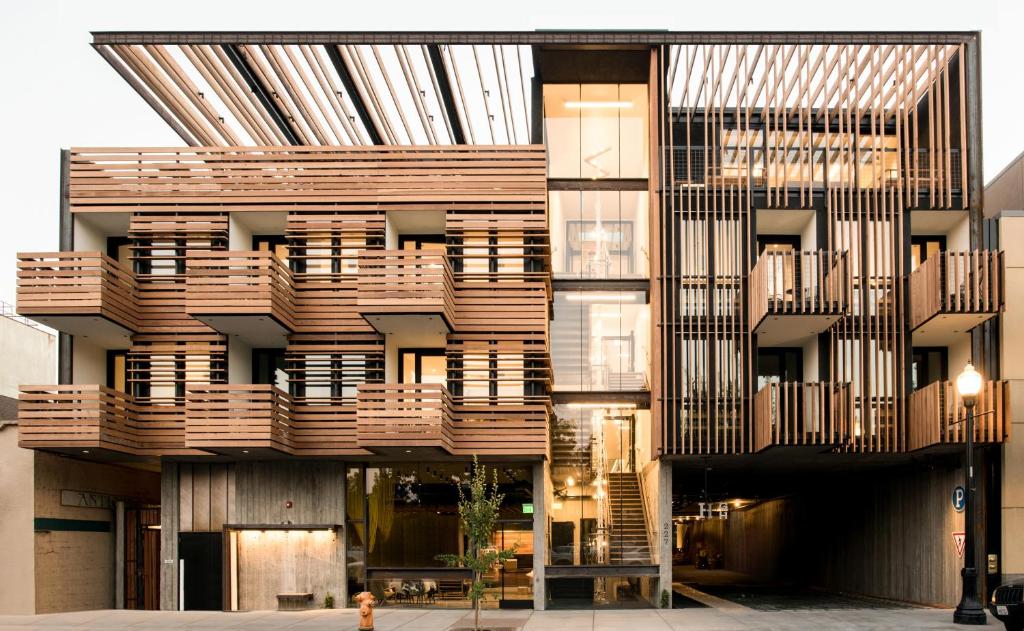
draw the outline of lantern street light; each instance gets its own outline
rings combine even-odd
[[[978,574],[975,562],[974,531],[975,487],[973,465],[974,437],[974,420],[973,409],[982,385],[982,377],[969,362],[956,380],[956,390],[963,402],[966,413],[965,425],[966,441],[966,449],[964,461],[966,494],[964,556],[964,566],[961,572],[962,580],[962,597],[954,612],[954,623],[969,625],[986,625],[986,613],[978,596]]]

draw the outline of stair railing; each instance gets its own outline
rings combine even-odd
[[[633,474],[637,476],[641,499],[641,503],[643,510],[644,522],[652,564],[658,564],[657,558],[658,554],[657,539],[656,524],[651,517],[651,512],[643,476],[640,472]]]

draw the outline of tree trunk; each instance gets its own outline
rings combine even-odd
[[[474,601],[474,627],[475,631],[480,631],[480,599],[478,596]],[[480,576],[479,572],[474,572],[474,581],[475,583],[480,580]]]

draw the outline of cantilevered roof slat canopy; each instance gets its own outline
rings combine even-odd
[[[788,32],[536,31],[528,32],[94,32],[93,46],[188,144],[214,146],[528,144],[537,136],[533,89],[536,47],[664,47],[666,99],[673,111],[718,109],[763,113],[791,109],[804,111],[818,123],[842,112],[873,111],[888,119],[923,102],[943,69],[962,56],[965,43],[978,36],[970,32]]]

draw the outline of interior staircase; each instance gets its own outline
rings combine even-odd
[[[609,559],[612,564],[627,565],[640,565],[652,563],[638,474],[634,473],[607,473],[611,518],[611,532],[609,544]]]

